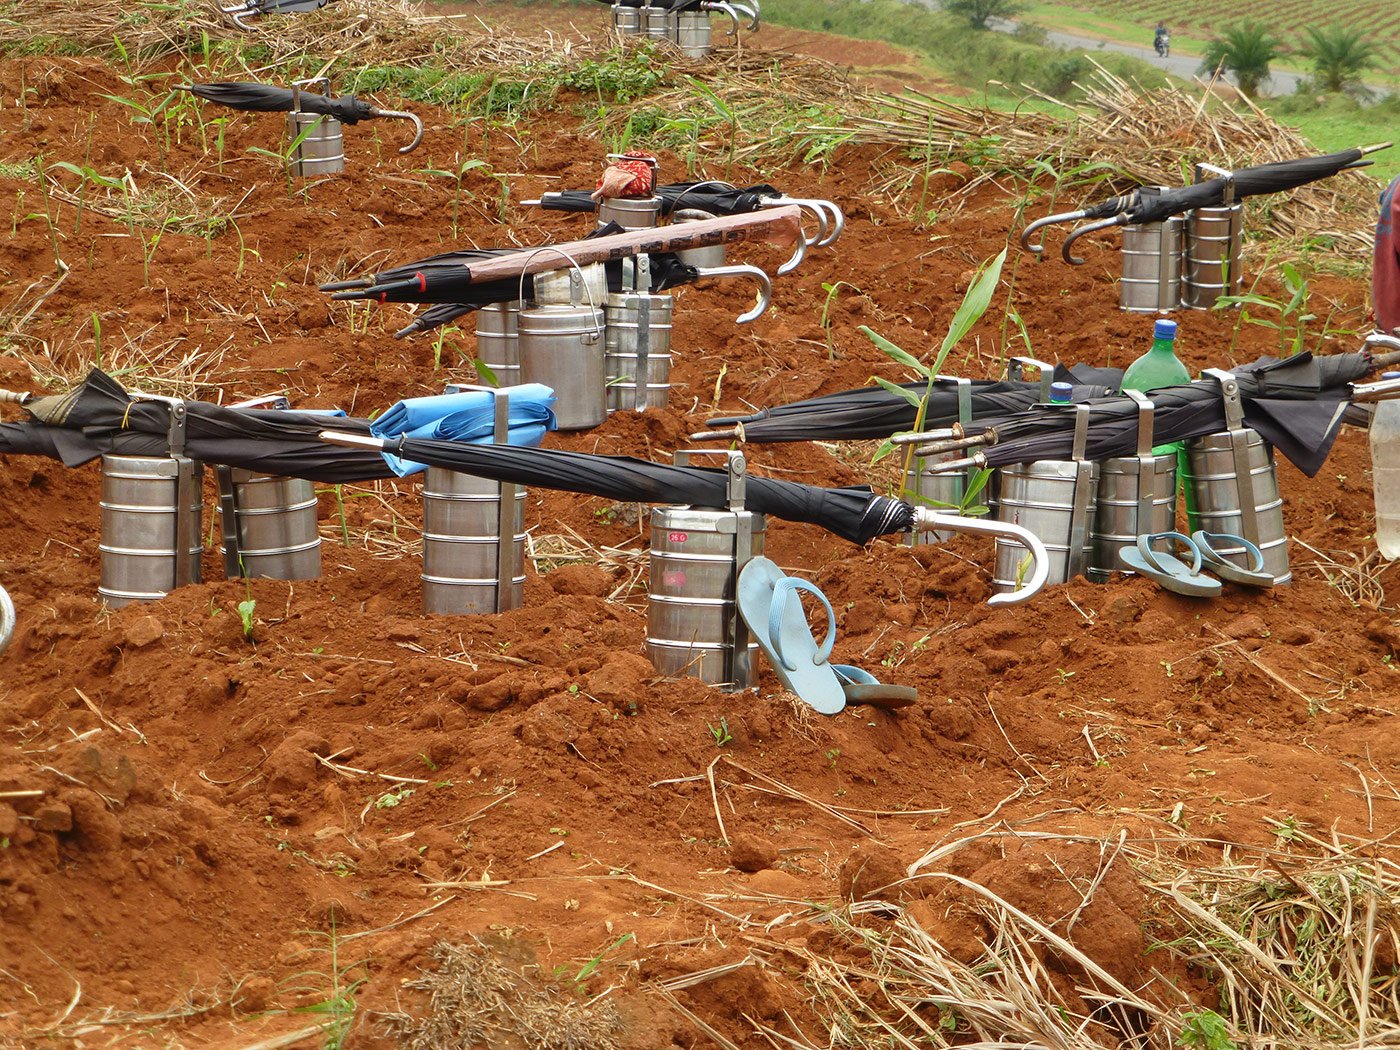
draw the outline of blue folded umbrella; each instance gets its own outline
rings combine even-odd
[[[546,431],[557,429],[556,418],[550,407],[555,399],[553,389],[541,384],[525,384],[501,389],[497,394],[483,390],[408,399],[397,403],[371,423],[371,433],[380,438],[409,437],[489,444],[494,442],[495,396],[508,397],[508,444],[519,446],[537,446]],[[385,463],[400,477],[426,470],[425,465],[405,460],[384,452]]]

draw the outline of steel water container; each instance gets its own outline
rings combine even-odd
[[[423,488],[423,591],[425,612],[432,614],[476,614],[516,608],[523,604],[525,535],[524,529],[525,488],[515,487],[510,583],[505,602],[498,604],[500,573],[500,483],[441,468],[428,467]]]
[[[674,301],[670,295],[626,292],[609,294],[606,301],[605,369],[608,411],[665,408],[669,402],[672,359],[670,353]],[[643,359],[639,353],[644,337],[647,351]],[[639,382],[645,389],[639,399]]]
[[[607,417],[604,344],[605,316],[603,309],[581,306],[541,306],[522,310],[518,316],[518,336],[520,359],[520,379],[522,383],[540,383],[553,388],[556,397],[553,407],[560,430],[581,430],[600,425]]]
[[[646,644],[647,655],[661,674],[697,677],[710,684],[747,688],[753,681],[726,682],[728,658],[734,647],[731,632],[735,612],[736,560],[735,512],[681,507],[655,507],[651,513],[650,587]],[[764,515],[752,514],[751,556],[763,554],[766,525]],[[755,675],[757,644],[748,643],[750,679]]]
[[[676,20],[668,8],[645,6],[639,9],[641,18],[643,34],[652,39],[675,41],[676,37]]]
[[[1183,480],[1193,495],[1190,529],[1241,536],[1253,542],[1264,556],[1264,569],[1272,574],[1277,585],[1291,581],[1287,539],[1273,450],[1256,431],[1221,431],[1189,441]],[[1250,568],[1248,552],[1241,547],[1216,548],[1231,561],[1245,568]]]
[[[691,58],[703,58],[712,54],[712,23],[709,11],[679,11],[676,16],[675,41],[683,54]]]
[[[342,123],[333,117],[294,110],[287,115],[289,143],[301,141],[291,148],[288,163],[293,177],[316,177],[341,173],[344,169]]]
[[[675,253],[678,260],[686,265],[699,268],[711,268],[726,265],[726,247],[723,243],[704,247],[679,250]],[[672,224],[713,219],[717,216],[707,211],[696,208],[686,208],[673,211]]]
[[[642,22],[639,8],[625,6],[621,4],[612,4],[611,9],[613,27],[615,31],[624,36],[633,36],[640,35],[642,31]]]
[[[1104,582],[1112,571],[1131,572],[1121,562],[1120,552],[1125,547],[1135,547],[1138,535],[1175,530],[1177,480],[1175,453],[1150,457],[1150,492],[1141,493],[1139,457],[1133,456],[1112,458],[1101,462],[1092,532],[1092,553],[1086,576],[1097,582]],[[1147,499],[1149,509],[1142,513]]]
[[[998,488],[995,512],[997,520],[1021,526],[1041,538],[1047,550],[1049,570],[1048,583],[1062,583],[1087,571],[1092,549],[1091,527],[1095,514],[1099,465],[1093,462],[1068,460],[1064,461],[1042,461],[1005,467],[998,470]],[[1026,551],[1023,546],[998,538],[992,586],[1001,594],[1016,589]]]
[[[1192,309],[1207,310],[1213,308],[1221,296],[1239,294],[1243,289],[1242,248],[1242,204],[1235,203],[1225,206],[1195,209],[1187,219],[1185,237],[1185,271],[1182,282],[1182,305]]]
[[[102,456],[101,535],[99,546],[101,566],[99,594],[112,607],[162,598],[175,587],[201,580],[203,463],[179,457]]]
[[[902,498],[916,507],[925,507],[943,514],[957,515],[966,489],[967,476],[964,472],[948,473],[934,473],[931,468],[936,464],[958,458],[959,453],[954,452],[923,457],[913,456],[904,477]],[[912,530],[903,538],[907,546],[945,542],[955,534],[950,530]]]
[[[484,306],[476,311],[477,356],[496,378],[496,386],[503,387],[519,385],[521,381],[518,339],[518,316],[524,304],[519,300]]]
[[[316,497],[313,483],[306,479],[272,476],[239,468],[230,468],[237,536],[237,548],[243,576],[290,580],[318,578],[322,572]]]
[[[1183,220],[1178,216],[1173,216],[1159,223],[1133,224],[1124,227],[1122,233],[1122,275],[1120,281],[1120,308],[1126,311],[1153,313],[1177,308],[1181,298],[1181,259]]]
[[[536,273],[533,279],[533,304],[539,306],[602,306],[608,294],[607,276],[604,264],[600,262]]]
[[[659,196],[634,198],[606,198],[599,202],[597,213],[597,226],[602,227],[613,221],[627,231],[653,228],[657,226],[663,202]]]

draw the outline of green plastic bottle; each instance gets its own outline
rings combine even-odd
[[[1131,364],[1124,373],[1121,386],[1125,390],[1131,389],[1144,394],[1161,387],[1187,384],[1191,382],[1190,374],[1174,352],[1178,324],[1170,320],[1160,319],[1155,321],[1151,348]]]
[[[1191,377],[1186,367],[1175,354],[1176,322],[1164,319],[1155,320],[1152,347],[1125,370],[1121,385],[1124,390],[1130,389],[1146,394],[1157,388],[1191,383]],[[1189,522],[1194,516],[1194,502],[1191,491],[1185,486],[1185,478],[1188,467],[1184,442],[1177,442],[1153,447],[1153,455],[1175,455],[1177,459],[1178,490],[1184,497]]]

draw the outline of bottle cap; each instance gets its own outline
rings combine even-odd
[[[1068,404],[1071,402],[1072,388],[1072,384],[1067,382],[1055,382],[1050,385],[1050,404]]]
[[[1177,333],[1177,322],[1171,320],[1161,319],[1157,319],[1154,324],[1153,339],[1162,339],[1175,340]]]

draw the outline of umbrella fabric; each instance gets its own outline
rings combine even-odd
[[[76,467],[100,456],[103,450],[80,432],[41,424],[22,423],[0,423],[0,455],[26,455],[41,456],[61,461],[66,467]]]
[[[629,457],[608,457],[549,449],[486,445],[404,437],[395,439],[386,451],[412,461],[467,472],[483,478],[596,495],[619,500],[722,508],[728,504],[725,471],[660,464]],[[327,483],[344,483],[391,477],[392,473],[380,452],[329,445],[315,436],[327,428],[326,417],[308,412],[237,409],[187,400],[186,455],[199,460]],[[746,478],[747,508],[786,520],[815,524],[861,545],[878,535],[909,530],[915,510],[907,503],[878,495],[865,486],[830,489],[774,479]],[[84,437],[117,454],[168,454],[169,406],[162,402],[130,401],[118,382],[95,369],[80,386],[64,395],[32,400],[25,409],[37,409],[57,425],[81,428]],[[369,437],[370,422],[350,416],[334,422],[334,429]]]
[[[724,508],[727,504],[727,474],[722,470],[660,464],[631,457],[604,456],[550,449],[468,444],[425,439],[401,438],[384,451],[411,460],[500,481],[595,495],[622,501]],[[913,521],[913,507],[901,501],[879,496],[865,486],[832,489],[752,476],[746,479],[746,508],[786,520],[814,524],[861,545],[882,534],[909,530]]]
[[[1361,149],[1350,149],[1332,154],[1270,163],[1238,170],[1233,177],[1234,195],[1236,199],[1292,189],[1333,175],[1364,157]],[[1197,208],[1217,206],[1223,202],[1228,182],[1225,178],[1216,178],[1184,187],[1150,195],[1141,195],[1136,203],[1126,211],[1127,221],[1134,223],[1159,222],[1173,215]]]
[[[191,85],[189,90],[198,97],[239,110],[261,112],[290,112],[294,109],[295,97],[293,90],[272,85],[246,82],[213,82]],[[373,105],[351,96],[333,98],[313,92],[300,91],[301,111],[331,116],[344,123],[352,125],[375,116]]]
[[[902,398],[880,387],[864,387],[773,407],[748,416],[712,418],[707,423],[714,427],[744,426],[744,440],[757,443],[823,440],[864,440],[885,438],[915,425],[917,410]],[[1039,383],[979,380],[972,383],[971,399],[972,417],[976,420],[1018,412],[1036,403],[1040,395]],[[1116,392],[1120,370],[1057,367],[1056,378],[1073,383],[1072,399],[1077,402]],[[958,422],[958,403],[955,383],[937,381],[922,424],[929,430]],[[922,396],[926,382],[903,384],[903,388]]]
[[[1342,395],[1308,400],[1259,398],[1242,396],[1244,424],[1258,432],[1309,477],[1317,474],[1329,453],[1349,402]],[[997,443],[979,449],[989,467],[1072,457],[1074,413],[1040,406],[1017,415],[983,421],[1000,435]],[[1226,416],[1217,385],[1207,382],[1150,391],[1154,407],[1154,440],[1162,445],[1226,430]],[[1095,460],[1134,454],[1137,447],[1137,405],[1125,396],[1088,402],[1092,407],[1086,457]]]
[[[490,443],[495,439],[495,394],[482,390],[402,400],[374,420],[370,428],[372,434],[380,438],[407,437]],[[555,401],[553,389],[541,384],[527,384],[503,389],[500,394],[508,398],[507,444],[519,446],[537,446],[546,431],[557,429],[557,421],[550,407]],[[395,474],[402,477],[425,470],[427,466],[386,454],[384,458]]]
[[[1125,222],[1139,223],[1156,222],[1195,208],[1217,206],[1223,202],[1227,179],[1217,177],[1188,186],[1160,191],[1155,187],[1142,187],[1087,207],[1072,217],[1093,220],[1110,218],[1126,213]],[[1233,173],[1235,199],[1292,189],[1335,174],[1360,160],[1365,155],[1361,149],[1351,149],[1332,154],[1281,161],[1239,169]]]
[[[300,477],[327,483],[346,483],[393,476],[383,458],[375,452],[344,457],[317,440],[316,435],[328,425],[325,413],[239,409],[192,400],[186,402],[186,454],[194,459],[235,466],[276,476]],[[170,407],[162,401],[132,401],[120,384],[104,372],[94,369],[80,385],[61,395],[37,398],[23,406],[36,420],[55,428],[67,428],[102,454],[169,455]],[[368,435],[370,421],[348,417],[335,420],[335,428]]]
[[[712,182],[682,182],[659,187],[655,193],[662,199],[661,214],[669,215],[678,208],[693,208],[719,215],[743,214],[761,209],[766,201],[784,196],[781,191],[769,184],[759,184],[743,188],[723,186]],[[599,205],[587,190],[566,190],[546,193],[541,196],[540,206],[548,210],[587,213],[595,211]]]

